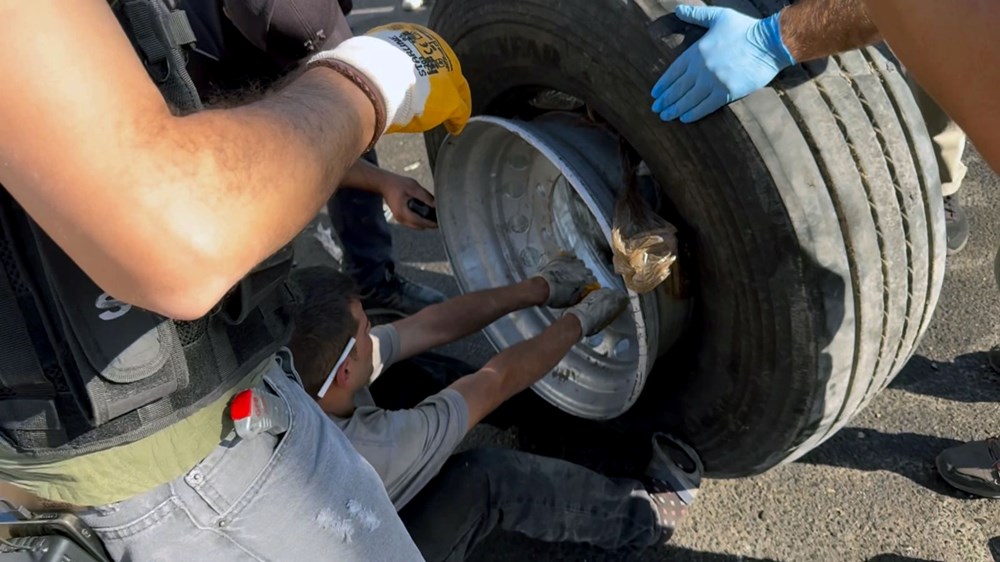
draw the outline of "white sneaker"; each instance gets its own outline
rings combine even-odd
[[[421,10],[425,8],[426,4],[425,0],[402,0],[401,4],[401,8],[405,11],[414,11]]]

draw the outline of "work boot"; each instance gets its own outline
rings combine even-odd
[[[984,440],[971,442],[944,450],[938,456],[936,462],[938,470],[944,480],[957,489],[973,494],[989,498],[1000,498],[1000,438],[995,437]]]
[[[658,522],[663,534],[662,540],[668,540],[676,528],[678,523],[693,503],[701,481],[703,466],[700,458],[690,446],[667,434],[657,433],[652,438],[652,458],[645,472],[644,486],[651,497],[657,513]]]
[[[958,193],[943,198],[945,214],[947,256],[956,254],[962,250],[968,242],[970,231],[968,216],[962,204]]]
[[[362,305],[369,314],[389,314],[394,313],[400,316],[409,316],[430,305],[445,301],[445,295],[435,289],[410,281],[398,274],[391,267],[386,270],[385,279],[362,292]]]

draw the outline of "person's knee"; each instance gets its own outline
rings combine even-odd
[[[485,448],[483,449],[474,449],[453,455],[448,461],[444,468],[451,470],[455,470],[468,475],[474,476],[474,478],[482,483],[488,480],[490,474],[496,467],[500,461],[500,455],[493,449]]]
[[[456,454],[449,458],[438,473],[412,503],[403,508],[408,514],[424,512],[430,506],[446,506],[450,509],[464,513],[463,517],[474,517],[486,510],[489,499],[493,494],[493,488],[491,484],[495,479],[491,469],[491,455],[480,450],[473,450]]]
[[[485,487],[496,492],[513,482],[522,481],[527,475],[539,472],[532,464],[533,456],[519,451],[501,448],[476,448],[453,456],[448,462],[455,470],[465,475],[465,481],[475,482],[476,486]]]
[[[474,489],[491,489],[501,482],[513,472],[518,472],[515,451],[497,448],[477,448],[453,455],[447,462],[440,473],[443,477],[448,472],[458,477],[454,480],[461,480],[463,485],[467,484]]]

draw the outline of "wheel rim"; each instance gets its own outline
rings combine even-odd
[[[622,177],[615,136],[585,123],[577,116],[551,114],[530,123],[491,117],[475,117],[459,137],[448,137],[439,153],[434,177],[439,219],[447,253],[460,288],[465,292],[501,286],[529,278],[551,258],[570,252],[585,261],[603,286],[626,290],[624,282],[612,269],[610,243],[616,188]],[[608,419],[622,414],[637,400],[657,355],[676,341],[689,314],[689,302],[668,298],[662,290],[642,295],[629,291],[630,309],[604,331],[577,344],[552,372],[532,387],[540,396],[567,412],[590,419]],[[538,307],[512,313],[489,326],[484,332],[496,349],[503,349],[542,332],[562,311]]]

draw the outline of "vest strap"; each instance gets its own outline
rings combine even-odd
[[[16,391],[20,394],[37,392],[52,393],[52,386],[45,376],[34,349],[25,320],[18,302],[18,298],[13,289],[5,270],[0,276],[0,389],[8,391]]]
[[[125,29],[131,31],[130,36],[142,58],[152,79],[156,82],[166,100],[182,113],[189,113],[201,110],[203,106],[194,83],[186,70],[186,54],[184,49],[195,43],[195,35],[184,11],[171,9],[161,0],[119,0],[114,6],[117,14]]]

